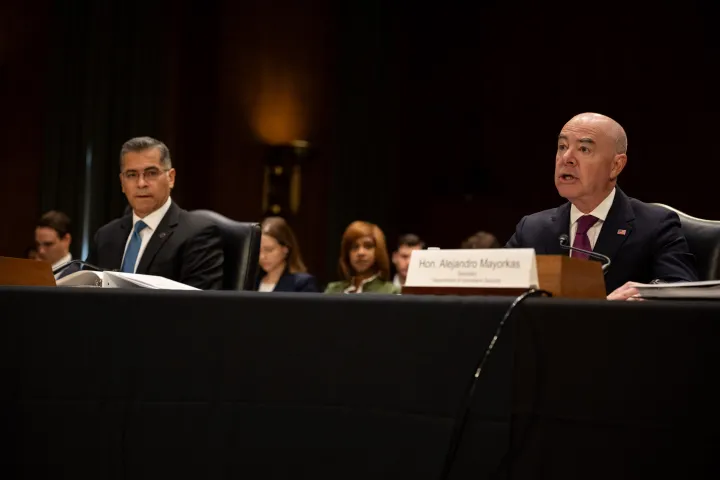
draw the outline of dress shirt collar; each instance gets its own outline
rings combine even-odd
[[[52,269],[53,271],[71,261],[73,256],[69,253],[52,265]]]
[[[149,227],[150,231],[155,231],[163,218],[169,209],[172,202],[169,196],[164,205],[155,211],[149,214],[144,218],[139,218],[133,210],[133,229],[137,222],[141,220]]]
[[[600,222],[604,222],[606,219],[610,209],[613,203],[616,192],[616,188],[613,188],[609,195],[591,212],[588,214],[598,218]],[[572,204],[570,214],[570,226],[574,225],[581,216],[586,215],[579,210],[574,204]]]

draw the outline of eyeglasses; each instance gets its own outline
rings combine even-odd
[[[121,173],[121,176],[127,181],[139,181],[141,175],[146,181],[151,182],[157,180],[161,175],[170,169],[159,169],[154,167],[150,167],[141,172],[134,170],[129,170]]]

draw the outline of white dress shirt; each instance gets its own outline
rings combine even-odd
[[[393,285],[397,286],[398,287],[402,287],[403,285],[400,280],[400,276],[397,274],[396,273],[393,279]]]
[[[263,283],[261,282],[258,288],[258,292],[273,292],[276,285],[275,283]]]
[[[51,268],[52,268],[53,271],[58,268],[64,265],[72,260],[72,256],[69,252],[57,262],[53,264]],[[58,272],[60,273],[54,275],[56,279],[59,279],[57,278],[65,272]]]
[[[170,207],[172,202],[169,196],[164,205],[157,210],[151,213],[144,218],[138,217],[133,210],[133,224],[126,242],[125,251],[126,253],[136,223],[141,220],[148,226],[139,233],[141,240],[141,244],[133,271],[134,274],[150,239]],[[124,262],[125,253],[123,255],[123,260]]]
[[[590,243],[592,249],[594,249],[596,242],[613,202],[615,195],[617,189],[613,188],[609,195],[591,212],[589,214],[599,219],[593,226],[589,228],[587,233]],[[578,225],[578,219],[586,214],[582,213],[575,205],[571,205],[570,218],[570,237],[573,247],[575,242],[575,237]]]

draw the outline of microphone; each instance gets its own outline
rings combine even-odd
[[[88,263],[81,260],[73,260],[59,267],[51,272],[55,275],[63,271],[70,266],[75,264],[79,264],[84,267],[88,267],[88,269],[98,271],[104,271],[104,270],[94,265]]]
[[[593,258],[606,261],[606,263],[602,265],[603,274],[606,274],[608,269],[611,264],[611,260],[608,256],[595,252],[574,247],[570,245],[569,238],[568,234],[562,234],[559,238],[561,248],[568,250],[584,253]]]

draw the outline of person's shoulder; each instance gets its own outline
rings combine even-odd
[[[346,280],[340,280],[342,281],[329,282],[325,290],[326,293],[338,293],[342,292],[349,286],[349,282]]]
[[[627,197],[628,202],[637,221],[646,221],[652,223],[657,223],[673,219],[678,219],[677,214],[673,211],[656,204],[647,203],[631,197]]]
[[[525,217],[529,220],[546,219],[554,216],[556,213],[559,207],[556,207],[544,210],[534,213],[528,215]]]
[[[297,273],[293,273],[289,274],[292,275],[297,283],[301,283],[302,284],[310,282],[315,280],[314,276],[308,273],[304,272],[295,272]]]
[[[388,293],[400,293],[400,288],[391,281],[383,280],[379,278],[374,280],[368,285],[371,288],[367,288],[367,292]]]
[[[529,214],[522,218],[520,222],[522,223],[523,228],[528,228],[532,229],[542,225],[552,218],[557,216],[559,211],[561,207],[556,207],[549,209],[543,210],[535,213]]]
[[[127,223],[128,225],[132,225],[132,215],[125,215],[125,216],[114,219],[102,226],[97,230],[97,235],[101,236],[109,233],[113,234],[120,228],[123,223]]]
[[[304,272],[297,272],[289,274],[293,279],[293,284],[296,291],[314,292],[318,291],[318,288],[316,278],[312,275],[308,273]]]

